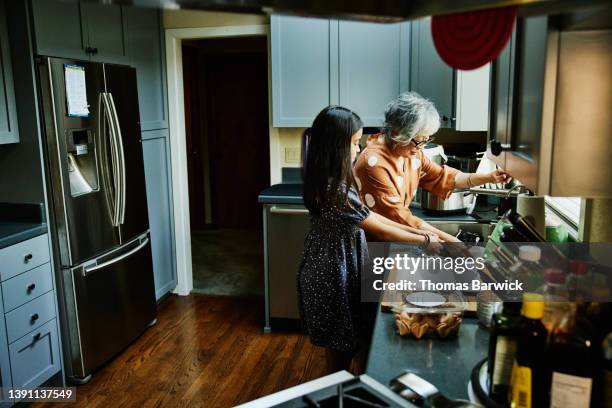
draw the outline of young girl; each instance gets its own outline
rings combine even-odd
[[[315,119],[309,132],[304,169],[304,200],[311,216],[311,229],[305,241],[305,249],[298,276],[298,289],[302,322],[313,344],[325,347],[330,371],[348,368],[353,357],[360,348],[360,338],[369,335],[364,329],[368,324],[362,320],[360,281],[368,255],[367,245],[364,231],[379,240],[412,242],[424,245],[436,245],[437,237],[397,223],[371,211],[360,201],[353,174],[352,165],[359,151],[359,141],[362,135],[362,122],[356,114],[344,107],[331,106],[322,110]]]

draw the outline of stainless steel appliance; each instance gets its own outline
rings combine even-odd
[[[451,193],[448,198],[443,199],[425,190],[420,189],[421,207],[424,211],[432,213],[455,213],[466,212],[471,213],[475,204],[475,195],[468,190],[457,190]]]
[[[125,66],[41,57],[37,64],[41,115],[44,122],[45,146],[55,250],[59,255],[56,260],[65,363],[69,379],[76,383],[88,381],[93,370],[109,360],[143,332],[156,318],[156,309],[140,129],[135,69]],[[68,75],[69,68],[81,74],[76,80]],[[76,103],[81,105],[75,115]]]
[[[297,293],[297,275],[304,248],[304,241],[310,228],[310,219],[308,210],[302,205],[288,204],[264,204],[264,262],[266,310],[264,331],[269,332],[271,328],[270,319],[299,319],[299,313]]]
[[[338,371],[338,372],[295,386],[238,406],[237,408],[256,408],[281,407],[285,408],[332,407],[355,407],[382,408],[417,407],[371,377],[365,374],[358,376],[354,376],[346,371]]]

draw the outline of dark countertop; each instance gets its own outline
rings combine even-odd
[[[48,232],[47,224],[44,221],[45,218],[43,205],[39,203],[0,203],[0,249],[7,247],[43,234]]]
[[[283,183],[271,186],[262,191],[258,198],[258,202],[266,204],[303,204],[303,183]]]
[[[33,223],[11,222],[6,222],[0,221],[0,249],[7,247],[43,234],[47,232],[47,224],[43,223]]]
[[[402,338],[396,332],[393,314],[378,311],[367,366],[366,373],[383,384],[388,385],[391,379],[407,370],[413,372],[433,384],[447,397],[454,398],[468,399],[467,388],[472,369],[479,362],[487,356],[488,349],[489,333],[487,329],[478,324],[477,318],[464,317],[458,337],[453,339],[424,339]]]
[[[281,183],[269,187],[262,191],[258,198],[259,202],[265,204],[303,204],[303,185],[300,183]],[[489,204],[478,204],[473,215],[468,215],[464,213],[436,215],[426,213],[419,208],[411,208],[412,213],[416,216],[426,221],[442,221],[471,222],[475,221],[486,222],[497,220],[497,211]]]

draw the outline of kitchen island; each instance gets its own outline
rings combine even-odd
[[[447,397],[458,399],[468,399],[468,384],[473,367],[487,356],[489,333],[487,329],[479,324],[476,318],[464,317],[458,337],[449,339],[418,339],[401,337],[396,332],[393,313],[389,313],[378,311],[374,329],[365,373],[383,384],[388,385],[392,379],[408,370],[432,383]]]

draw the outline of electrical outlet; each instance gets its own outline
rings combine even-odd
[[[298,164],[300,160],[300,148],[298,147],[286,147],[285,150],[285,163],[292,164]]]

